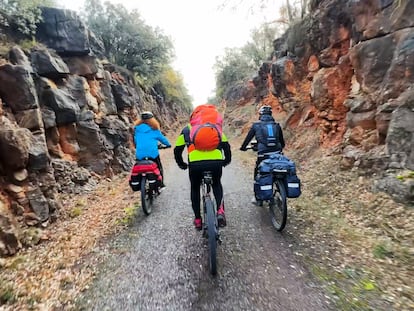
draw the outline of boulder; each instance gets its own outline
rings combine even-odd
[[[102,65],[99,62],[94,56],[86,55],[87,56],[65,57],[63,59],[69,68],[71,74],[76,75],[82,76],[88,78],[94,78],[98,72],[102,71],[103,69]]]
[[[36,171],[48,169],[49,165],[49,155],[47,146],[44,133],[40,132],[38,133],[34,133],[32,143],[29,148],[29,154],[28,169]]]
[[[29,59],[27,56],[19,46],[14,46],[9,52],[9,61],[14,65],[19,65],[25,68],[29,73],[33,73],[34,72]]]
[[[382,103],[389,99],[397,96],[414,82],[414,29],[404,29],[385,36],[360,43],[352,48],[350,55],[351,62],[362,90],[369,95],[374,102]]]
[[[65,126],[62,126],[58,127],[59,141],[62,151],[67,154],[74,156],[77,156],[80,150],[80,148],[77,139],[77,135],[76,124],[72,123],[74,124],[69,124]]]
[[[350,1],[350,9],[354,18],[354,29],[360,40],[365,40],[374,38],[385,35],[400,29],[412,27],[414,26],[414,21],[412,17],[414,14],[414,8],[410,1],[380,0],[382,1]]]
[[[56,116],[56,121],[57,125],[63,125],[72,123],[77,121],[80,112],[80,108],[76,100],[67,90],[61,89],[56,89],[50,88],[48,89],[44,89],[42,93],[42,99],[44,104],[48,107],[53,110]]]
[[[56,116],[55,112],[47,107],[42,107],[41,110],[42,119],[43,123],[43,128],[44,126],[45,130],[52,128],[56,126]]]
[[[20,127],[29,129],[30,130],[35,131],[43,128],[43,123],[41,111],[40,109],[36,108],[37,109],[32,109],[21,111],[16,113],[15,116],[17,122]]]
[[[41,191],[38,187],[35,188],[29,189],[27,192],[28,200],[29,198],[30,207],[33,212],[38,218],[40,222],[43,222],[49,219],[49,207],[47,199],[46,199]]]
[[[391,156],[395,155],[398,160],[404,168],[414,170],[414,88],[411,88],[402,94],[397,100],[400,104],[399,107],[394,110],[390,123],[389,122],[388,134],[386,138],[386,143],[388,151]]]
[[[25,110],[37,108],[39,107],[38,100],[35,87],[34,82],[30,73],[24,66],[18,65],[5,64],[5,65],[0,66],[0,96],[5,103],[10,107],[14,113]]]
[[[12,171],[15,171],[20,169],[25,168],[29,160],[29,151],[31,147],[33,137],[31,133],[28,129],[22,128],[0,128],[0,161],[5,169]]]
[[[90,51],[89,38],[88,32],[83,22],[75,11],[58,9],[59,8],[43,7],[42,9],[42,20],[37,27],[36,36],[37,40],[43,43],[50,48],[56,51],[60,55],[69,56],[88,55]]]
[[[36,73],[41,76],[49,78],[53,80],[59,79],[65,77],[70,73],[69,69],[62,59],[51,51],[47,49],[41,48],[36,48],[32,50],[30,55],[32,64],[35,69]]]
[[[129,127],[122,121],[116,116],[108,116],[104,117],[103,116],[100,126],[101,131],[104,137],[106,144],[109,149],[113,149],[121,145],[126,145],[129,140],[130,136]]]

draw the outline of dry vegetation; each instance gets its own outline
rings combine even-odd
[[[99,258],[88,257],[105,237],[112,235],[127,225],[138,207],[139,196],[132,194],[127,183],[127,175],[115,177],[112,181],[107,180],[101,183],[96,191],[87,195],[79,195],[68,197],[63,200],[64,209],[58,222],[53,224],[44,231],[41,237],[42,243],[31,249],[24,250],[13,257],[1,259],[0,288],[0,302],[5,304],[0,309],[5,310],[49,310],[61,307],[66,310],[72,307],[71,302],[82,290],[86,288],[94,275]]]

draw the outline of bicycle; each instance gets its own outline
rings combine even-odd
[[[209,264],[209,268],[212,275],[217,275],[217,242],[221,243],[219,232],[219,228],[216,213],[216,204],[215,204],[211,194],[212,184],[212,172],[208,171],[203,172],[203,177],[200,188],[201,187],[203,206],[204,221],[203,234],[208,240]]]
[[[145,168],[148,167],[148,170],[144,170],[138,174],[138,179],[133,181],[136,185],[140,185],[138,190],[141,192],[141,206],[145,215],[147,216],[151,214],[154,200],[160,193],[160,180],[158,179],[158,175],[154,173],[154,164],[158,170],[159,169],[155,161],[149,158],[144,158],[146,159],[136,161],[136,165],[140,165]],[[166,149],[171,147],[159,145],[157,149]]]
[[[261,202],[260,206],[263,206],[263,201],[268,202],[271,221],[273,226],[277,231],[281,231],[285,228],[287,220],[287,191],[286,189],[288,170],[284,168],[274,168],[271,173],[272,173],[272,184],[273,194],[271,200],[262,200],[255,195],[257,202]],[[258,158],[262,158],[262,160],[269,158],[273,154],[283,154],[279,151],[271,152],[258,155]],[[253,142],[246,148],[257,152],[257,143]]]

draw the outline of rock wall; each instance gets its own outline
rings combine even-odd
[[[320,129],[320,146],[340,148],[343,154],[341,166],[345,169],[357,169],[364,173],[376,173],[379,177],[375,188],[390,193],[396,200],[414,204],[414,182],[411,174],[414,169],[414,20],[414,0],[373,0],[363,1],[323,0],[314,2],[313,11],[302,21],[294,25],[280,38],[274,41],[274,50],[270,61],[265,62],[253,80],[256,90],[256,98],[259,102],[271,104],[285,115],[287,127],[298,129],[311,126]]]
[[[92,51],[99,51],[99,42],[93,38],[76,14],[71,11],[47,8],[43,10],[43,23],[39,25],[37,40],[44,44],[33,47],[30,51],[24,51],[18,46],[12,47],[7,58],[0,61],[0,255],[14,254],[21,246],[25,230],[30,226],[44,226],[58,217],[61,205],[57,197],[58,192],[76,193],[92,189],[99,178],[130,170],[134,160],[132,146],[132,124],[143,110],[152,110],[165,131],[173,130],[189,114],[184,109],[171,103],[166,103],[154,94],[146,94],[135,82],[133,74],[122,68],[99,60]]]

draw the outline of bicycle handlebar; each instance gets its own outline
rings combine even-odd
[[[166,149],[171,148],[171,146],[159,145],[158,144],[158,149]]]

